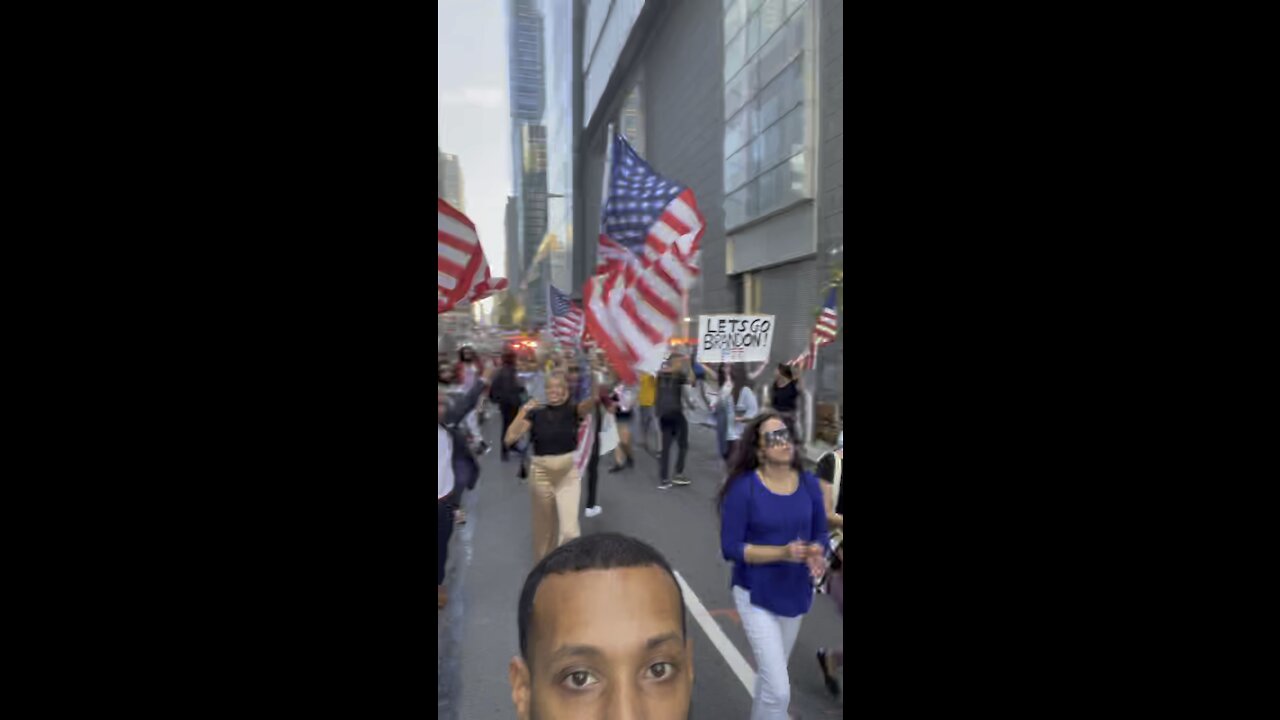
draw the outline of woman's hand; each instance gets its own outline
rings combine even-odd
[[[812,577],[816,578],[821,576],[827,569],[825,558],[825,552],[822,545],[816,543],[812,543],[808,546],[810,554],[807,560]]]
[[[810,555],[810,545],[800,540],[796,540],[785,546],[787,558],[790,561],[799,563],[805,562]]]
[[[540,404],[536,399],[531,399],[521,407],[519,414],[522,419],[530,412],[539,408]]]

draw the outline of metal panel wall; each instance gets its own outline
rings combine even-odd
[[[804,351],[815,320],[815,311],[822,302],[817,262],[812,257],[800,261],[766,269],[752,274],[760,286],[761,313],[774,314],[777,328],[772,347],[771,361],[775,363],[789,361]]]

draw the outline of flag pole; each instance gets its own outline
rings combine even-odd
[[[609,183],[613,161],[612,154],[614,129],[614,125],[611,121],[607,126],[607,130],[605,138],[605,160],[602,175],[601,209],[600,216],[600,226],[598,236],[605,235],[604,220],[606,216],[606,206],[609,196]],[[586,330],[586,305],[584,292],[584,304],[583,308],[584,318],[584,335]],[[597,269],[600,265],[599,253],[601,249],[597,240]],[[594,282],[597,273],[593,272],[590,282]]]
[[[605,235],[604,221],[606,214],[606,205],[609,195],[609,181],[613,162],[612,151],[614,144],[614,126],[612,122],[607,125],[605,156],[605,161],[602,176],[600,227],[599,235]],[[597,267],[600,265],[597,251]]]
[[[614,126],[611,121],[607,126],[605,138],[605,159],[602,174],[600,203],[601,202],[598,237],[606,234],[605,226],[606,208],[609,196],[609,181],[611,173]],[[596,283],[599,275],[598,270],[600,266],[600,246],[597,240],[597,248],[596,267],[588,279],[587,283]],[[583,309],[585,326],[586,300],[586,295],[584,291],[584,304]],[[602,285],[598,285],[594,288],[598,291],[602,289]],[[601,298],[602,304],[605,298]]]

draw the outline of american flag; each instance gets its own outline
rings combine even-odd
[[[836,338],[838,330],[837,301],[837,287],[831,286],[827,298],[810,337],[809,345],[805,352],[787,364],[810,370],[815,369],[818,349],[823,345],[833,342]]]
[[[552,335],[559,341],[568,345],[577,346],[581,340],[584,324],[583,312],[569,299],[568,295],[554,286],[549,285]]]
[[[595,439],[594,424],[594,415],[596,411],[592,410],[580,424],[577,435],[577,444],[573,456],[573,464],[580,477],[585,475],[587,466],[591,457]]]
[[[507,287],[507,280],[503,278],[492,278],[473,222],[442,199],[438,199],[438,314],[478,301]]]
[[[606,200],[602,214],[599,248],[600,267],[584,289],[587,331],[597,341],[624,383],[636,383],[636,369],[657,372],[669,339],[676,334],[684,298],[700,273],[697,267],[700,238],[706,226],[691,189],[658,175],[621,136],[614,136],[611,151],[611,170],[606,179]]]

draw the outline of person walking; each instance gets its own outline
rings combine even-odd
[[[597,387],[597,402],[588,420],[594,423],[594,441],[587,467],[587,495],[585,516],[589,518],[597,516],[603,511],[597,501],[597,490],[599,475],[599,461],[601,457],[617,450],[617,433],[615,415],[616,409],[612,395],[606,383]]]
[[[438,563],[437,574],[438,596],[438,609],[443,609],[447,603],[447,594],[444,584],[448,553],[448,544],[451,537],[455,520],[455,511],[459,511],[463,491],[474,488],[478,478],[479,468],[469,446],[467,437],[461,426],[462,421],[472,411],[491,378],[491,373],[483,374],[468,393],[455,401],[450,403],[447,385],[443,382],[445,373],[440,373],[438,380],[438,498],[437,503]]]
[[[636,400],[636,388],[619,383],[615,388],[611,399],[616,409],[615,416],[619,437],[619,443],[614,452],[614,465],[610,468],[609,473],[616,473],[634,465],[634,452],[632,446],[631,422]]]
[[[800,379],[793,368],[783,363],[779,363],[776,368],[775,375],[770,391],[770,408],[798,422],[797,410],[799,406],[800,384]]]
[[[638,397],[639,417],[639,426],[638,431],[641,447],[650,452],[654,452],[649,442],[650,435],[649,430],[655,422],[654,408],[656,397],[656,379],[654,375],[641,372],[640,377],[640,388]]]
[[[546,381],[547,404],[532,399],[521,408],[504,438],[505,444],[512,445],[528,432],[532,447],[532,477],[531,487],[533,555],[535,563],[560,544],[579,536],[578,510],[581,493],[581,480],[573,461],[580,423],[592,410],[596,402],[594,397],[588,397],[576,405],[570,402],[569,388],[565,374],[553,373]]]
[[[525,390],[517,371],[515,351],[505,350],[501,357],[501,368],[494,378],[490,391],[490,398],[498,405],[502,420],[502,430],[501,437],[505,435],[521,406],[526,400]],[[500,453],[502,463],[508,460],[510,448],[503,442]]]
[[[724,559],[733,562],[732,595],[758,666],[750,720],[786,720],[791,697],[788,664],[804,616],[811,609],[814,592],[812,580],[825,570],[824,550],[827,540],[827,519],[818,479],[803,469],[793,423],[776,413],[768,412],[746,424],[738,451],[732,457],[730,472],[718,495],[721,520],[721,548]]]
[[[731,368],[730,375],[731,390],[729,400],[730,417],[727,426],[727,443],[726,460],[731,457],[741,439],[745,425],[759,413],[759,405],[755,394],[750,386],[745,367],[740,363],[734,363]]]
[[[818,462],[818,476],[821,480],[825,512],[835,548],[828,572],[827,591],[835,605],[838,614],[843,618],[843,518],[844,510],[843,497],[844,489],[842,468],[844,451],[843,444],[843,431],[838,436],[835,450],[824,455]],[[817,650],[817,657],[826,687],[833,696],[838,695],[839,688],[834,675],[843,665],[844,653],[842,647],[830,650],[824,647]]]
[[[730,396],[732,389],[732,384],[729,377],[728,365],[722,363],[716,367],[717,392],[713,400],[709,401],[712,411],[712,415],[717,441],[717,450],[721,458],[727,461],[729,455],[728,434],[728,426],[733,417],[732,400]]]
[[[459,361],[454,371],[454,379],[463,394],[468,393],[478,381],[484,371],[483,361],[473,348],[468,345],[460,348],[459,353]],[[483,438],[480,426],[480,414],[483,408],[483,397],[477,403],[476,408],[465,418],[464,422],[470,434],[473,452],[482,455],[489,451],[489,445]]]
[[[674,353],[657,378],[656,407],[662,439],[660,460],[660,478],[659,489],[670,489],[674,483],[669,478],[672,444],[678,444],[678,455],[676,460],[674,485],[689,485],[690,481],[683,475],[688,447],[688,423],[684,413],[685,407],[684,388],[694,382],[694,376],[683,356]]]

